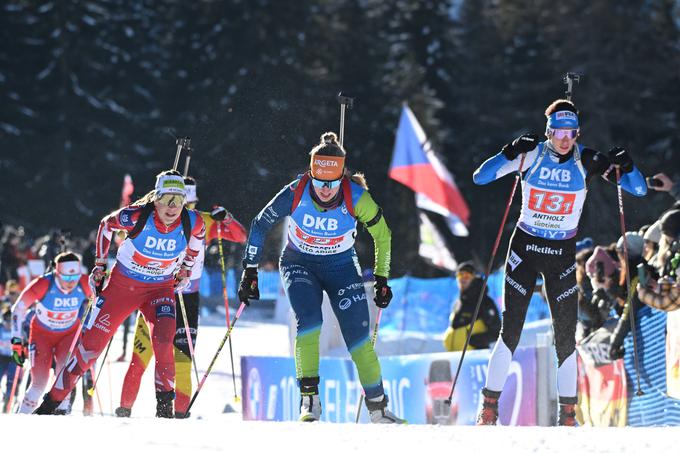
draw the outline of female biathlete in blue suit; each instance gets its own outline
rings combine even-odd
[[[577,399],[577,371],[575,347],[575,332],[577,316],[577,289],[575,273],[575,244],[578,225],[586,195],[588,182],[595,176],[602,176],[614,183],[616,179],[614,166],[620,167],[622,188],[636,196],[646,195],[646,182],[626,150],[618,147],[613,148],[605,155],[576,143],[579,132],[578,112],[574,104],[566,100],[556,100],[546,110],[547,123],[546,134],[548,140],[540,143],[536,135],[523,135],[503,147],[501,152],[484,162],[474,174],[475,184],[487,184],[511,172],[520,171],[522,175],[522,204],[519,221],[512,236],[505,265],[504,304],[501,333],[490,358],[485,388],[482,392],[484,400],[477,424],[496,425],[498,414],[498,399],[503,388],[513,353],[519,341],[528,306],[538,274],[542,274],[552,318],[558,363],[557,382],[560,407],[558,421],[559,425],[574,425]]]
[[[358,370],[359,378],[366,396],[366,403],[372,423],[405,423],[386,408],[388,401],[383,389],[380,365],[369,338],[369,313],[360,268],[354,247],[357,220],[364,224],[374,239],[375,251],[375,304],[385,309],[393,296],[387,282],[390,262],[391,234],[381,210],[373,200],[361,174],[352,175],[344,168],[345,152],[334,133],[326,132],[311,152],[310,170],[283,188],[264,208],[252,222],[243,262],[244,270],[239,291],[239,299],[246,304],[249,299],[258,299],[257,270],[267,232],[284,217],[289,216],[287,244],[280,258],[280,273],[297,320],[297,334],[295,344],[296,375],[301,394],[300,421],[318,421],[322,412],[319,397],[319,338],[322,322],[322,292],[326,290],[333,310],[339,322],[344,340]]]

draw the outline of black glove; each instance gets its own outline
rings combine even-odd
[[[623,358],[625,354],[625,350],[623,344],[620,344],[612,343],[609,348],[608,355],[610,359],[610,360],[614,361]]]
[[[523,134],[512,142],[505,145],[502,149],[503,155],[509,160],[513,160],[521,154],[526,153],[536,148],[539,142],[538,136],[534,134]]]
[[[609,168],[610,164],[609,160],[605,154],[591,148],[584,148],[582,152],[585,154],[589,152],[593,154],[591,166],[587,169],[589,173],[600,175],[604,174]]]
[[[393,295],[390,287],[388,286],[386,277],[378,276],[376,274],[374,287],[375,291],[375,296],[374,301],[377,307],[382,309],[386,308],[389,304],[391,300]]]
[[[225,209],[224,207],[220,206],[213,206],[210,215],[212,219],[218,221],[222,221],[226,219],[233,219],[233,217],[230,212]]]
[[[620,147],[612,147],[608,153],[608,157],[611,163],[612,164],[620,167],[623,174],[628,173],[632,171],[634,166],[633,160],[628,152],[624,148]]]
[[[472,318],[472,313],[460,312],[462,313],[456,313],[451,323],[451,328],[455,329],[468,326]]]
[[[260,296],[258,285],[258,271],[256,267],[247,267],[243,272],[238,292],[239,301],[249,306],[249,299],[259,300]]]

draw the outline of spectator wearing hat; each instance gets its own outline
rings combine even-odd
[[[644,241],[642,254],[645,261],[650,263],[654,257],[657,253],[659,248],[659,244],[661,237],[661,233],[660,222],[661,221],[657,220],[644,231],[643,236]]]
[[[443,343],[446,351],[460,351],[464,347],[483,284],[483,280],[478,274],[473,262],[464,262],[459,265],[456,274],[456,279],[460,290],[458,299],[454,305],[454,309],[450,317],[450,325],[444,335]],[[468,347],[472,349],[487,349],[493,343],[500,333],[501,321],[495,302],[490,298],[485,287],[477,319],[472,326],[472,333]]]
[[[672,210],[665,213],[660,220],[660,228],[662,235],[660,240],[656,263],[661,278],[656,280],[647,273],[637,287],[637,293],[640,300],[645,304],[663,311],[674,311],[680,307],[680,210]]]

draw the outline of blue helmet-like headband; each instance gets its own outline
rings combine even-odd
[[[564,110],[555,112],[548,116],[547,121],[547,128],[552,129],[578,129],[579,125],[578,116],[573,112]]]

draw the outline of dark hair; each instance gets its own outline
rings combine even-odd
[[[332,156],[339,157],[346,157],[346,152],[340,143],[339,143],[337,135],[333,132],[326,132],[321,135],[319,143],[312,148],[310,155]]]
[[[76,254],[73,252],[68,251],[70,252],[63,252],[59,254],[54,258],[54,262],[56,263],[71,262],[80,262],[80,257]]]
[[[165,170],[156,175],[157,177],[162,176],[171,175],[178,176],[182,176],[182,175],[179,171],[175,170]]]
[[[570,111],[578,115],[579,112],[574,103],[568,100],[564,99],[557,99],[548,106],[545,111],[545,115],[546,117],[558,111]]]
[[[196,179],[191,176],[186,176],[185,178],[184,176],[184,181],[185,185],[196,185]]]

